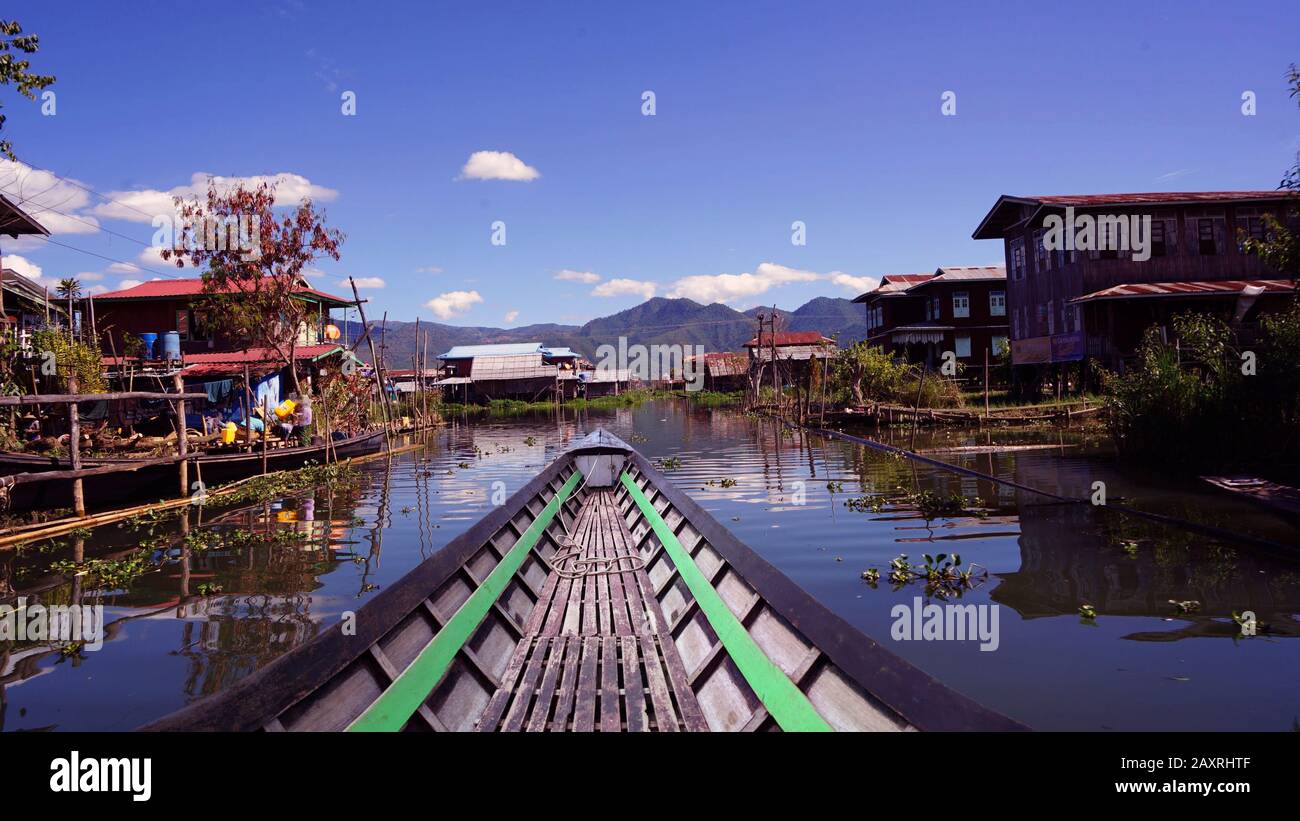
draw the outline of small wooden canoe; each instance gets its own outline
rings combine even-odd
[[[1026,728],[943,686],[834,615],[737,539],[630,447],[602,429],[574,446],[501,506],[344,621],[232,686],[142,728],[146,730],[550,731],[855,730],[1006,730]]]
[[[1253,476],[1201,476],[1203,481],[1237,496],[1268,508],[1289,518],[1294,522],[1300,522],[1300,489]]]

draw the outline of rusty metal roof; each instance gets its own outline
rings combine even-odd
[[[1076,303],[1105,300],[1209,296],[1232,296],[1250,287],[1262,288],[1264,293],[1292,293],[1296,290],[1290,280],[1262,280],[1191,281],[1151,283],[1125,283],[1072,299],[1071,303]]]
[[[789,332],[776,332],[775,337],[775,343],[776,347],[787,346],[810,345],[834,345],[834,340],[824,336],[818,331],[791,331]],[[762,333],[760,342],[759,338],[752,338],[745,343],[745,347],[754,347],[758,345],[767,346],[772,344],[771,334]]]

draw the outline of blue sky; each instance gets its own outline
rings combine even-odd
[[[1296,3],[1098,3],[1066,10],[1044,3],[369,3],[114,4],[46,1],[9,3],[5,13],[42,38],[33,68],[57,75],[54,117],[2,87],[7,135],[26,166],[0,169],[5,194],[30,196],[62,246],[3,239],[4,264],[50,281],[74,274],[100,289],[178,272],[147,256],[153,230],[146,217],[200,175],[288,175],[283,192],[311,191],[346,237],[342,261],[322,263],[317,285],[341,294],[347,273],[365,279],[370,315],[499,326],[582,321],[630,307],[650,294],[794,308],[816,295],[852,296],[880,274],[1002,262],[999,245],[969,236],[998,195],[1273,188],[1300,148],[1300,114],[1283,85],[1287,64],[1299,61]],[[475,152],[509,152],[535,179],[475,179],[463,172]],[[1258,114],[1243,117],[1241,94],[1256,92]],[[956,117],[940,112],[944,91],[956,92]],[[807,245],[790,243],[795,220],[807,225]],[[655,92],[656,116],[642,116],[642,93]],[[340,112],[345,91],[356,94],[356,116]],[[491,224],[506,225],[506,245],[492,245]],[[470,168],[508,168],[510,157]]]

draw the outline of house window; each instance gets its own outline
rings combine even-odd
[[[940,320],[942,316],[941,311],[941,302],[940,297],[936,295],[931,299],[933,318],[935,321]]]
[[[1011,241],[1010,248],[1011,278],[1015,280],[1023,279],[1025,272],[1025,251],[1023,238],[1016,238]]]
[[[1050,257],[1044,243],[1045,232],[1041,229],[1034,232],[1035,258],[1035,270],[1040,273],[1045,272],[1050,269]]]
[[[1049,300],[1046,311],[1047,333],[1049,336],[1055,334],[1055,308],[1054,301]]]
[[[1047,305],[1039,303],[1036,307],[1036,322],[1031,331],[1036,335],[1047,323]]]
[[[1005,336],[993,336],[991,342],[992,351],[992,356],[996,357],[1002,355],[1008,346],[1008,338]]]
[[[1005,291],[991,291],[989,295],[990,316],[1006,316],[1006,296]]]
[[[1014,338],[1018,339],[1023,338],[1021,331],[1021,316],[1020,309],[1014,309],[1012,315],[1012,331]]]
[[[1247,217],[1239,217],[1237,221],[1240,229],[1238,250],[1244,252],[1244,239],[1250,239],[1261,241],[1271,238],[1266,230],[1262,216],[1249,216]]]
[[[952,297],[953,307],[953,316],[956,318],[967,318],[970,314],[970,310],[969,296],[968,292],[954,292]]]
[[[1167,255],[1168,251],[1166,242],[1165,223],[1163,220],[1153,220],[1151,224],[1150,235],[1150,248],[1152,257],[1163,257]]]
[[[969,358],[971,355],[971,338],[969,334],[958,334],[955,338],[955,353],[957,358]]]
[[[1198,220],[1198,250],[1201,255],[1216,255],[1217,249],[1215,234],[1215,220],[1202,218]]]

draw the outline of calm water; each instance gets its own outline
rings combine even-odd
[[[682,466],[668,475],[733,532],[841,616],[952,687],[1038,729],[1294,729],[1300,721],[1300,559],[1233,545],[1078,505],[1065,505],[840,442],[809,437],[725,410],[690,409],[684,403],[656,402],[635,409],[457,422],[428,437],[426,449],[366,465],[356,485],[239,509],[187,511],[190,533],[225,532],[226,540],[204,550],[192,535],[186,548],[180,521],[100,528],[89,536],[0,553],[0,600],[103,603],[108,636],[101,650],[65,657],[51,647],[0,643],[0,729],[130,729],[235,682],[367,601],[489,511],[494,490],[513,492],[575,439],[603,425],[654,458],[679,456]],[[1099,478],[1113,499],[1293,544],[1297,531],[1266,513],[1198,487],[1118,467],[1079,436],[1049,431],[996,433],[1002,441],[1067,445],[1059,449],[971,455],[945,454],[942,458],[1047,490],[1084,497]],[[962,595],[962,603],[999,604],[1000,646],[982,653],[974,642],[901,642],[890,640],[891,608],[924,593],[921,587],[869,586],[860,574],[897,556],[955,551],[990,570],[987,581]],[[52,560],[124,556],[144,544],[160,564],[122,590],[94,590],[47,571]],[[980,497],[989,515],[926,520],[914,511],[891,506],[877,513],[850,511],[844,499],[866,494],[896,494],[900,489]],[[985,433],[946,432],[917,439],[917,449],[983,444]],[[1242,641],[1229,617],[1232,611],[1253,610],[1272,634]],[[1178,617],[1170,600],[1199,600],[1199,612]],[[1098,610],[1093,624],[1076,614],[1085,601]]]

